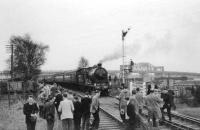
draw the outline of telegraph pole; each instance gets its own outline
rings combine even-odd
[[[13,80],[13,44],[11,44],[11,83]]]
[[[11,81],[9,85],[9,95],[8,93],[9,99],[9,109],[11,104],[10,101],[10,88],[11,84],[13,81],[13,44],[11,42],[11,69],[10,73],[11,77]]]

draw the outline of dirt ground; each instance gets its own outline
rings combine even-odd
[[[176,105],[177,107],[176,111],[182,114],[194,117],[200,119],[200,107],[190,107],[185,104],[178,104]]]

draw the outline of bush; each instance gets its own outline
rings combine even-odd
[[[200,86],[196,86],[196,89],[192,88],[194,89],[192,93],[193,93],[194,98],[194,102],[196,106],[199,106],[200,104]]]
[[[4,94],[8,92],[7,87],[7,82],[0,82],[0,94]]]

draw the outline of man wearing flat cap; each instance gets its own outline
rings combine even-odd
[[[94,129],[98,129],[100,120],[99,115],[99,110],[100,104],[99,99],[100,95],[100,91],[96,90],[98,91],[95,91],[95,95],[92,99],[92,101],[90,111],[93,115],[94,119],[93,123],[92,124],[92,128]]]
[[[127,107],[127,101],[128,101],[130,97],[130,93],[128,89],[127,90],[127,86],[122,85],[123,88],[122,89],[119,95],[119,106],[120,116],[123,122],[125,123],[128,121],[126,121]]]

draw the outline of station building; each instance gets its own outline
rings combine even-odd
[[[120,65],[120,71],[110,71],[109,73],[112,77],[116,77],[117,76],[120,82],[119,85],[122,83],[122,73],[123,69],[124,69],[125,75],[124,73],[125,80],[125,84],[130,87],[130,86],[139,87],[145,92],[148,85],[152,85],[151,86],[153,90],[156,86],[157,87],[162,90],[163,89],[169,89],[174,90],[174,91],[176,94],[178,96],[182,94],[187,94],[191,93],[188,88],[190,88],[193,86],[200,86],[200,73],[181,72],[171,71],[165,71],[164,66],[156,66],[146,62],[142,62],[144,63],[139,63],[132,65],[128,64],[124,65],[124,68],[123,67],[123,65]]]

